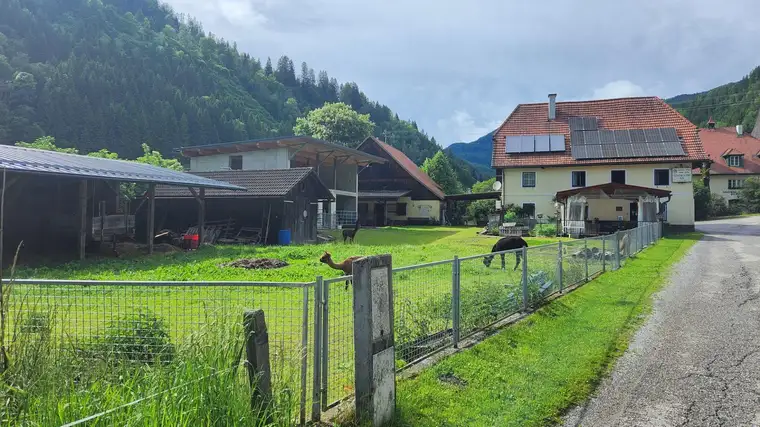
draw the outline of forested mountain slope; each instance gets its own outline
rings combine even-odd
[[[363,114],[369,114],[378,136],[389,135],[388,142],[402,150],[419,165],[440,150],[440,146],[417,128],[416,122],[400,120],[388,107],[368,99],[354,83],[340,84],[323,71],[316,73],[304,63],[298,67],[285,55],[273,64],[239,52],[235,45],[205,33],[199,23],[191,18],[184,21],[167,6],[152,0],[1,0],[0,5],[0,144],[11,144],[21,140],[30,141],[42,135],[55,136],[58,146],[78,148],[82,153],[106,148],[128,159],[142,154],[141,144],[145,142],[167,155],[176,147],[291,134],[296,118],[328,102],[342,101]]]
[[[745,132],[751,132],[754,126],[760,110],[760,67],[757,67],[741,80],[714,88],[705,92],[688,95],[681,95],[665,100],[671,105],[677,109],[692,122],[701,127],[705,127],[710,116],[716,121],[718,126],[728,126],[743,125]]]

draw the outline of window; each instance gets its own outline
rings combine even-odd
[[[728,189],[739,189],[743,188],[744,180],[742,179],[729,179],[728,184]]]
[[[670,169],[654,169],[654,186],[666,186],[670,185]]]
[[[571,186],[574,187],[585,187],[586,185],[586,172],[584,171],[572,171],[571,174],[571,182],[572,180]]]
[[[620,184],[626,184],[626,174],[625,170],[612,170],[611,173],[611,177],[610,182]]]
[[[522,172],[522,187],[535,187],[536,185],[536,172]]]
[[[727,157],[727,163],[729,167],[741,167],[741,160],[742,160],[741,156],[736,155],[732,155]]]
[[[242,155],[235,155],[229,157],[229,166],[230,170],[242,170],[243,166],[243,160]]]
[[[396,206],[396,215],[401,216],[406,216],[407,214],[407,204],[405,203],[397,203]]]
[[[523,213],[526,219],[527,218],[531,218],[531,219],[535,218],[535,203],[523,203],[522,205]]]

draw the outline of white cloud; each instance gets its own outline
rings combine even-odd
[[[500,125],[501,121],[491,121],[484,124],[482,121],[477,122],[469,112],[462,110],[456,110],[449,118],[438,120],[436,129],[449,137],[444,141],[439,141],[444,147],[449,145],[454,142],[470,142],[494,130]]]
[[[601,87],[594,89],[591,99],[607,99],[612,98],[635,97],[649,95],[642,87],[628,80],[617,80],[608,83]]]
[[[475,132],[490,130],[492,123],[500,123],[517,103],[545,101],[547,93],[558,93],[558,100],[645,95],[669,96],[700,91],[740,78],[760,63],[760,51],[755,46],[760,37],[760,26],[747,16],[760,16],[760,3],[756,0],[732,0],[730,7],[717,7],[714,0],[648,0],[630,1],[584,0],[583,6],[563,0],[528,2],[520,0],[478,0],[476,8],[466,2],[451,0],[386,0],[382,2],[359,2],[352,0],[165,0],[178,11],[197,17],[207,30],[236,43],[239,49],[259,58],[289,56],[298,64],[304,60],[316,70],[324,69],[341,81],[356,81],[371,99],[386,104],[404,118],[412,119],[444,145],[461,140],[471,140]]]

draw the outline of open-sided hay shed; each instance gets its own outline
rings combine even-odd
[[[86,246],[95,240],[93,222],[118,214],[129,215],[120,199],[120,183],[138,183],[145,191],[146,224],[144,228],[149,251],[152,252],[155,205],[154,192],[156,183],[191,188],[200,196],[193,210],[203,217],[203,204],[202,195],[206,188],[233,191],[240,188],[234,185],[141,163],[92,157],[11,146],[0,146],[0,260],[12,257],[19,243],[23,241],[22,259],[35,257],[84,258]]]

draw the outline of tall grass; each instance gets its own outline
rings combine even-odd
[[[27,294],[10,294],[6,285],[6,295],[20,300],[5,307],[15,307],[16,311],[7,313],[13,323],[4,325],[11,331],[7,336],[7,367],[0,377],[0,420],[3,425],[61,425],[118,408],[91,421],[86,425],[157,426],[161,425],[184,426],[212,425],[235,426],[291,425],[297,418],[300,381],[295,370],[288,369],[289,363],[273,363],[274,388],[274,404],[263,413],[251,410],[251,392],[244,363],[242,324],[210,318],[207,327],[193,332],[184,342],[172,343],[165,324],[151,312],[141,310],[130,316],[123,316],[108,325],[108,332],[101,337],[75,341],[53,334],[61,314],[56,309],[43,312],[24,310],[28,298]]]

